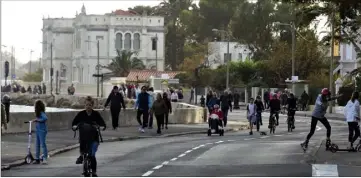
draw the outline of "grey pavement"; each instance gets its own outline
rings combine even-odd
[[[361,176],[360,158],[361,154],[355,153],[343,154],[326,152],[321,142],[325,137],[325,130],[322,125],[318,125],[317,129],[309,144],[309,148],[305,154],[299,145],[305,138],[309,130],[310,118],[296,117],[296,130],[290,133],[286,132],[286,118],[281,115],[280,124],[275,134],[263,136],[256,132],[250,136],[247,130],[236,132],[226,132],[224,137],[216,135],[209,137],[205,134],[187,135],[175,137],[142,139],[108,143],[102,143],[97,154],[99,176],[153,176],[157,177],[180,176],[265,176],[313,176],[317,174],[343,176]],[[77,150],[72,150],[49,158],[49,165],[25,165],[1,172],[3,176],[60,176],[64,177],[73,176],[81,176],[82,166],[74,163],[79,154]],[[347,139],[347,127],[344,121],[331,120],[333,141],[341,146],[345,146],[342,140]],[[245,121],[245,113],[241,111],[230,112],[230,121]],[[260,130],[268,131],[267,126],[268,114],[264,113],[264,124]],[[322,169],[332,168],[332,166],[337,168],[325,172],[329,174],[322,173]],[[346,164],[352,161],[352,165]],[[317,171],[313,172],[316,167]]]

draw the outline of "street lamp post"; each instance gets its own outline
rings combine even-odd
[[[289,26],[291,30],[292,38],[292,55],[291,53],[292,57],[291,56],[292,63],[292,76],[295,76],[295,52],[296,46],[295,48],[296,44],[296,29],[294,24],[292,23],[290,24],[277,22],[274,24],[279,25]],[[295,86],[292,80],[292,93],[295,93]]]
[[[229,32],[225,31],[226,30],[212,29],[213,32],[217,32],[224,33],[227,35],[227,57],[226,72],[226,88],[228,91],[229,87],[229,66],[230,62],[231,58],[230,60],[229,46],[230,40],[230,36]]]
[[[32,63],[32,53],[35,51],[31,50],[30,49],[30,54],[29,67],[29,73],[31,73],[31,71],[32,65],[31,67]]]

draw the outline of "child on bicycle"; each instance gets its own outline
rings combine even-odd
[[[41,100],[37,100],[35,103],[35,113],[36,119],[32,120],[32,121],[36,123],[36,152],[34,164],[40,164],[40,146],[42,147],[43,151],[43,157],[42,164],[47,164],[48,152],[46,142],[47,129],[47,125],[46,123],[48,119],[45,113],[45,105]]]
[[[94,102],[93,98],[89,96],[88,96],[85,101],[85,110],[79,112],[75,117],[72,123],[73,128],[74,127],[79,127],[79,131],[80,155],[76,161],[76,164],[82,164],[83,160],[83,154],[89,151],[91,151],[91,166],[93,177],[97,176],[96,172],[97,162],[95,155],[98,149],[99,143],[99,138],[100,134],[96,128],[95,129],[94,124],[104,127],[103,132],[106,128],[106,125],[103,118],[102,117],[98,111],[93,110]],[[91,150],[87,150],[88,145],[89,146]]]

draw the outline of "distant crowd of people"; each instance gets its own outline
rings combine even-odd
[[[39,85],[30,86],[30,84],[26,89],[25,86],[21,86],[20,84],[16,83],[15,83],[11,85],[1,86],[1,91],[4,92],[11,92],[16,93],[21,92],[21,93],[38,94],[46,94],[46,88],[45,84]]]

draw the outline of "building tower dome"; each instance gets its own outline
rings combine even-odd
[[[81,14],[85,14],[84,15],[86,14],[86,9],[83,3],[81,10]]]

